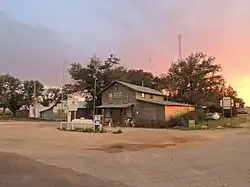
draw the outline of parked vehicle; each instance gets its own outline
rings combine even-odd
[[[238,114],[247,114],[248,113],[246,109],[244,108],[240,108],[237,110]]]

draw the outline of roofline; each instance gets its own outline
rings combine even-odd
[[[98,95],[105,91],[106,90],[116,82],[118,82],[116,80],[114,81],[105,87],[103,88],[104,89],[97,93],[97,95]]]
[[[130,87],[123,84],[120,82],[124,82],[122,81],[116,80],[114,81],[108,85],[101,91],[97,93],[97,95],[101,94],[103,92],[113,85],[115,83],[119,83],[128,88],[137,92],[143,92],[141,91],[139,91]],[[152,93],[147,91],[143,91],[144,94],[145,93],[149,93],[155,95],[162,96],[166,96],[162,93],[158,93],[160,94],[154,93]],[[125,81],[124,83],[126,83]],[[128,84],[130,84],[129,82]]]
[[[62,102],[61,101],[59,102],[44,110],[43,110],[39,112],[44,112],[54,108],[56,106],[60,103],[67,107],[67,105],[66,105]],[[77,107],[77,109],[85,109],[88,107],[80,107],[82,108]]]
[[[149,101],[151,100],[137,99],[136,98],[137,101],[150,103],[158,105],[169,106],[178,106],[191,107],[195,107],[195,105],[188,104],[178,103],[179,102],[164,101],[165,102],[169,102],[169,104],[165,103],[166,104],[162,103],[157,103],[153,101],[155,100]],[[171,104],[172,103],[174,104]]]

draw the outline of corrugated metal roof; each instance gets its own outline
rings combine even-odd
[[[195,106],[193,105],[182,103],[167,101],[150,100],[148,99],[137,99],[138,101],[147,102],[160,105],[171,106]]]
[[[87,106],[87,105],[86,101],[78,101],[78,108],[86,108]],[[61,102],[66,106],[67,106],[67,101],[65,100]]]
[[[105,104],[107,105],[102,105],[95,108],[126,108],[131,106],[134,104]]]
[[[128,82],[118,81],[114,81],[121,84],[132,89],[136,91],[148,93],[158,95],[163,95],[161,96],[165,95],[163,93],[151,88],[146,87],[133,84],[127,83]]]

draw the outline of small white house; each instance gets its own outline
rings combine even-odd
[[[34,105],[30,105],[29,110],[29,118],[40,118],[40,112],[47,109],[51,107],[52,106],[47,106],[47,107],[42,105],[41,103],[36,103],[35,108]]]

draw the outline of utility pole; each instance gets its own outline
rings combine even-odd
[[[93,105],[93,120],[96,120],[94,119],[95,117],[95,110],[96,106],[95,108],[96,102],[96,84],[97,78],[98,77],[94,76],[94,92]]]
[[[36,118],[36,82],[34,79],[34,86],[33,84],[34,88],[34,118]]]
[[[182,37],[179,33],[178,38],[178,45],[179,57],[180,62],[182,59]]]
[[[63,116],[64,113],[64,105],[63,107],[64,103],[62,102],[64,98],[64,92],[65,78],[65,72],[66,66],[68,63],[69,62],[65,62],[63,65],[62,79],[64,80],[62,80],[63,82],[61,89],[61,109],[62,121],[63,119],[64,114]]]
[[[64,95],[63,90],[65,83],[65,69],[68,62],[65,62],[63,65],[62,80],[63,78],[62,90],[61,95],[63,101]]]
[[[153,69],[152,65],[152,61],[150,57],[149,60],[149,67],[151,72]]]

